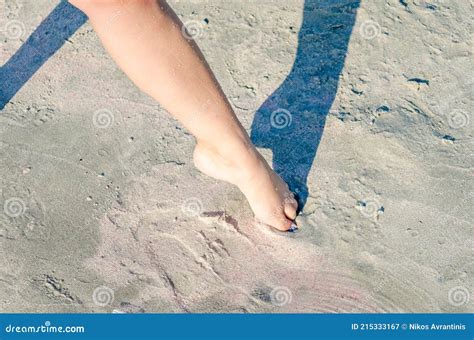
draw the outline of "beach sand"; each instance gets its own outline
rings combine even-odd
[[[277,89],[294,88],[286,102],[295,107],[303,94],[334,89],[334,98],[328,100],[323,132],[307,177],[308,197],[298,220],[298,233],[280,233],[254,225],[250,208],[238,189],[200,174],[192,165],[193,137],[152,99],[141,93],[112,62],[89,24],[85,24],[42,66],[0,112],[0,312],[349,312],[473,312],[473,218],[472,29],[469,23],[473,1],[410,0],[364,1],[340,23],[338,17],[351,1],[335,1],[323,10],[334,17],[308,33],[303,40],[298,38],[304,19],[304,1],[194,1],[169,1],[185,23],[192,26],[195,37],[245,127],[251,132],[256,112]],[[1,30],[0,63],[5,64],[58,3],[54,1],[1,1],[0,28],[15,20],[25,26],[20,38]],[[319,59],[295,63],[310,37],[319,44]],[[318,62],[341,68],[340,75],[311,77],[314,67],[323,67]],[[306,128],[298,136],[302,143],[316,141],[315,132]],[[332,43],[339,29],[345,33],[335,48]],[[270,162],[274,156],[272,150],[259,149]],[[295,126],[300,113],[288,110]],[[354,27],[346,27],[352,15]]]

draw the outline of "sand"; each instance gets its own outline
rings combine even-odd
[[[207,177],[194,169],[191,157],[195,140],[156,103],[133,85],[107,55],[89,24],[85,24],[42,66],[2,109],[0,119],[0,312],[430,312],[473,312],[473,229],[472,26],[472,2],[440,0],[318,1],[315,5],[305,1],[239,1],[170,1],[182,20],[188,24],[240,118],[266,158],[287,175],[296,171],[305,205],[297,220],[301,231],[285,235],[254,225],[249,206],[238,189]],[[1,0],[0,28],[16,20],[24,30],[19,37],[5,29],[0,30],[0,64],[5,64],[58,2]],[[277,110],[292,121],[281,129],[269,129],[268,114]],[[1,89],[8,88],[10,80],[0,70]]]

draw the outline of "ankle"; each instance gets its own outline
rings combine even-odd
[[[238,140],[229,141],[216,144],[198,140],[195,148],[203,150],[207,153],[217,158],[229,166],[236,167],[243,162],[254,159],[258,153],[252,143],[248,140]]]
[[[264,160],[250,141],[248,144],[244,143],[234,144],[233,143],[223,144],[221,146],[211,145],[207,143],[198,142],[195,149],[195,160],[198,153],[201,156],[212,158],[216,162],[221,165],[226,167],[233,179],[234,184],[245,183],[255,176],[256,172],[266,164]]]

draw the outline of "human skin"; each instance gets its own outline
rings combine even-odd
[[[82,10],[88,17],[94,29],[108,52],[117,64],[132,81],[143,91],[159,102],[165,109],[185,126],[196,137],[196,147],[194,151],[194,163],[199,170],[215,178],[229,182],[237,186],[246,197],[258,221],[282,231],[295,229],[296,225],[292,222],[296,217],[297,203],[287,185],[270,167],[251,142],[247,133],[239,121],[216,79],[195,42],[187,35],[182,23],[165,1],[149,0],[70,0],[70,3]]]

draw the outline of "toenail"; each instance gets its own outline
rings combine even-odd
[[[288,232],[296,232],[298,229],[297,225],[294,223],[292,223],[290,227],[287,231]]]

